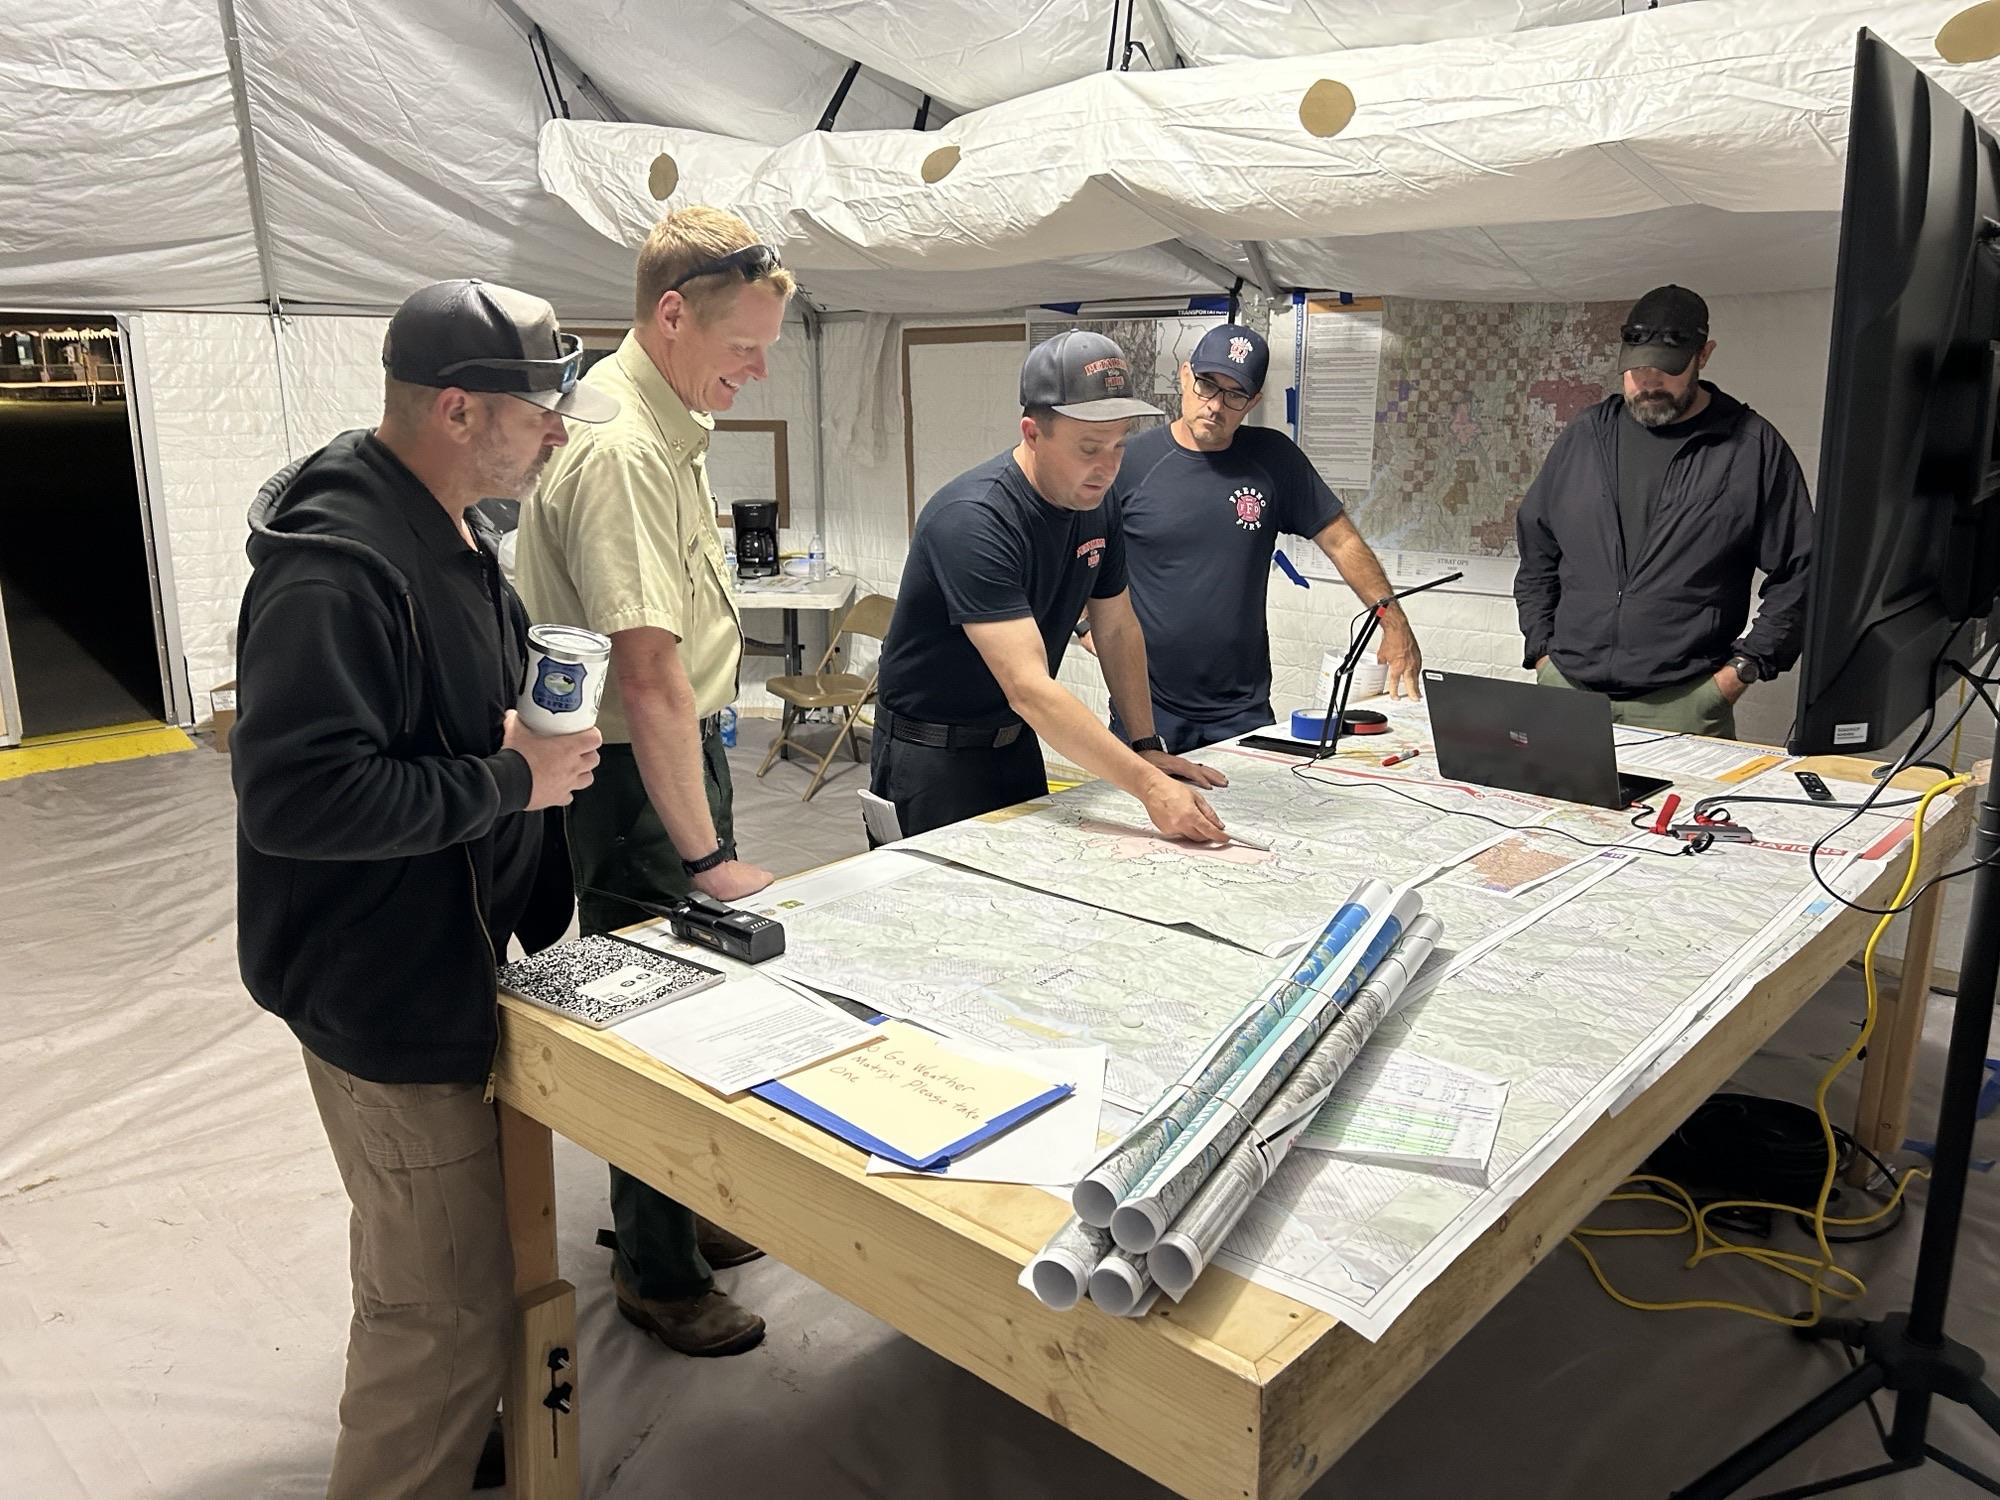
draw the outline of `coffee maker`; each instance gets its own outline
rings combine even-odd
[[[774,501],[738,501],[731,504],[738,576],[745,579],[776,576],[780,571],[778,532],[778,503]]]

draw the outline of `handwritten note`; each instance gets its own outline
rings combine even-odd
[[[902,1023],[891,1021],[881,1024],[882,1039],[872,1046],[840,1056],[785,1077],[785,1086],[802,1099],[914,1159],[923,1160],[990,1127],[995,1122],[1050,1091],[1050,1081],[1026,1071],[969,1057],[938,1037]]]

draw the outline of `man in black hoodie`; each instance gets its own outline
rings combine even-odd
[[[514,1302],[490,1079],[499,1030],[494,971],[515,934],[531,952],[561,937],[573,907],[557,809],[592,780],[598,732],[543,738],[523,729],[512,710],[525,672],[527,619],[470,507],[485,497],[524,497],[564,435],[563,416],[603,421],[616,404],[576,385],[581,353],[546,303],[504,287],[457,280],[420,289],[393,317],[384,350],[386,409],[379,429],[346,433],[267,481],[250,513],[252,574],[239,615],[239,718],[231,742],[238,809],[239,960],[247,989],[293,1028],[348,1197],[354,1309],[329,1500],[462,1496],[470,1487],[508,1367]]]
[[[1619,720],[1666,730],[1734,737],[1734,705],[1749,685],[1788,670],[1801,652],[1812,524],[1804,476],[1783,437],[1762,417],[1699,376],[1714,350],[1704,299],[1672,284],[1642,296],[1622,326],[1621,393],[1580,414],[1558,437],[1517,515],[1520,564],[1515,587],[1525,660],[1543,683],[1607,693]],[[1764,572],[1758,616],[1746,632],[1753,575]]]

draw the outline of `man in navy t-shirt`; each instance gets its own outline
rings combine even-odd
[[[1226,838],[1221,822],[1196,787],[1225,784],[1220,773],[1170,755],[1152,730],[1146,645],[1127,590],[1125,547],[1114,483],[1133,418],[1163,413],[1131,396],[1130,368],[1116,343],[1102,335],[1070,330],[1032,349],[1022,370],[1020,441],[1015,448],[950,481],[927,503],[916,524],[879,670],[876,727],[871,746],[871,790],[894,804],[902,832],[908,836],[1047,793],[1039,736],[1072,761],[1138,798],[1155,826],[1168,835],[1212,843]],[[1075,622],[1087,611],[1115,707],[1138,735],[1129,749],[1054,678]]]
[[[1392,592],[1380,562],[1308,459],[1289,437],[1275,429],[1242,425],[1261,400],[1269,347],[1253,329],[1224,324],[1207,332],[1181,370],[1182,416],[1171,424],[1140,433],[1128,443],[1117,487],[1123,502],[1131,592],[1148,647],[1154,729],[1175,752],[1188,750],[1273,723],[1266,585],[1278,532],[1309,538],[1319,546],[1365,605],[1374,606]],[[1390,603],[1383,614],[1381,650],[1389,692],[1417,696],[1421,654],[1401,606]],[[1079,625],[1087,650],[1099,644]]]

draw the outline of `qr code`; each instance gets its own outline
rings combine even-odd
[[[556,946],[538,955],[505,965],[499,972],[500,985],[513,993],[598,1029],[722,981],[722,974],[712,968],[601,936],[592,936]]]

